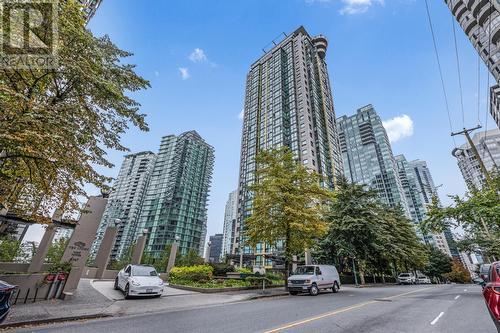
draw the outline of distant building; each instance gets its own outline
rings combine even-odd
[[[311,36],[302,26],[280,40],[273,41],[272,47],[255,62],[251,65],[246,78],[244,113],[239,176],[238,211],[235,241],[233,245],[233,253],[239,253],[242,247],[245,254],[256,254],[255,266],[272,266],[271,260],[264,261],[264,255],[276,252],[281,249],[260,244],[254,248],[245,245],[243,234],[245,227],[245,219],[252,215],[252,195],[248,189],[255,181],[256,164],[255,157],[259,151],[287,146],[298,161],[311,170],[318,172],[324,179],[323,186],[332,189],[337,178],[342,172],[341,156],[339,152],[338,139],[332,93],[325,56],[328,44],[326,37],[321,35]]]
[[[478,151],[480,157],[488,171],[491,171],[500,167],[500,129],[494,129],[488,131],[478,132],[473,135],[472,140]],[[484,186],[486,180],[479,163],[469,144],[465,142],[465,144],[453,150],[452,155],[457,158],[458,166],[469,189],[473,187],[480,188]]]
[[[419,225],[427,216],[427,205],[431,203],[434,194],[436,190],[432,178],[425,161],[416,161],[408,162],[403,155],[397,155],[395,158],[397,162],[399,174],[408,204],[412,220],[418,235],[424,243],[433,245],[439,249],[444,253],[451,256],[447,241],[443,233],[435,234],[430,234],[424,235],[420,230]]]
[[[224,218],[223,235],[222,245],[221,258],[224,258],[226,255],[231,254],[231,249],[232,249],[236,232],[237,207],[238,201],[238,191],[236,190],[231,192],[226,203],[225,210]]]
[[[116,224],[118,229],[116,239],[110,257],[113,260],[120,259],[134,243],[138,229],[139,216],[144,198],[152,171],[156,156],[153,152],[146,151],[125,156],[117,177],[114,183],[100,224],[96,236],[96,238],[91,248],[90,257],[94,258],[97,253],[106,230],[110,226]]]
[[[70,228],[58,227],[56,230],[53,240],[55,242],[61,239],[69,240],[73,232],[73,229]]]
[[[207,205],[214,164],[214,149],[195,131],[190,131],[178,135],[169,135],[162,138],[160,149],[155,162],[141,210],[138,233],[147,228],[148,236],[145,251],[155,257],[160,257],[166,246],[174,242],[176,236],[180,237],[179,250],[181,254],[185,254],[191,249],[196,250],[202,257],[206,238],[207,218]]]
[[[83,10],[85,14],[85,17],[87,22],[93,17],[100,5],[102,1],[103,0],[78,0],[79,3],[83,6]]]
[[[383,202],[393,207],[401,207],[404,211],[407,217],[411,217],[410,211],[399,175],[398,169],[386,131],[379,116],[372,105],[367,105],[357,110],[356,114],[350,117],[344,116],[337,119],[343,163],[344,174],[348,181],[359,184],[363,184],[376,191]]]
[[[220,261],[222,250],[223,234],[216,234],[214,235],[209,237],[210,247],[209,258],[209,262],[217,263],[221,262]]]

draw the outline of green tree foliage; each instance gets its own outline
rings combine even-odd
[[[122,269],[129,264],[131,264],[134,250],[135,248],[135,244],[130,246],[129,246],[127,250],[124,253],[118,260],[114,260],[110,261],[108,265],[108,269],[115,270],[120,270]]]
[[[170,255],[171,249],[171,245],[169,244],[167,245],[166,245],[159,258],[152,257],[148,252],[144,252],[143,256],[142,257],[141,263],[146,265],[150,265],[154,266],[157,271],[160,272],[165,272],[167,267]],[[177,264],[182,256],[181,253],[177,250],[176,257],[176,262]]]
[[[414,228],[410,221],[406,218],[400,209],[392,208],[380,203],[376,192],[367,189],[363,186],[349,183],[344,177],[338,181],[331,203],[328,217],[329,223],[328,232],[318,245],[317,258],[322,262],[347,262],[355,258],[360,271],[361,282],[364,283],[364,273],[369,271],[373,274],[386,272],[399,267],[417,269],[425,267],[428,258],[425,249],[419,241]]]
[[[434,246],[428,246],[427,248],[429,260],[427,267],[423,271],[428,277],[433,278],[437,278],[441,280],[445,274],[452,272],[452,262],[453,264],[452,258],[445,254]]]
[[[447,227],[454,227],[461,226],[465,231],[465,238],[457,244],[463,249],[467,249],[471,250],[476,247],[480,247],[484,252],[486,256],[493,260],[500,258],[500,174],[492,173],[490,182],[481,189],[474,188],[463,197],[456,195],[450,197],[453,201],[453,205],[446,207],[442,207],[437,198],[434,198],[429,211],[428,217],[422,224],[423,230],[440,231]]]
[[[245,220],[244,236],[248,245],[255,246],[259,243],[275,245],[282,241],[287,270],[289,269],[288,264],[294,254],[303,253],[305,248],[311,248],[315,243],[327,230],[327,224],[323,217],[321,202],[329,198],[329,192],[320,186],[320,177],[306,168],[295,160],[293,154],[288,148],[284,148],[262,151],[256,156],[256,182],[249,188],[253,193],[253,207],[251,216]]]
[[[23,252],[21,246],[21,242],[16,240],[9,237],[4,237],[0,239],[0,262],[12,262],[17,258],[23,255]]]
[[[61,238],[55,242],[52,243],[47,252],[46,258],[45,259],[47,263],[58,264],[61,260],[68,243],[69,240],[65,238]]]
[[[27,70],[5,68],[0,70],[0,209],[5,208],[12,212],[40,222],[49,222],[48,215],[56,208],[68,213],[79,210],[78,196],[85,195],[84,185],[91,184],[99,188],[105,188],[110,179],[99,173],[98,168],[113,166],[106,158],[106,149],[127,150],[120,142],[120,137],[131,124],[142,130],[148,130],[143,114],[139,114],[139,104],[126,94],[150,87],[149,83],[135,73],[135,67],[124,60],[132,54],[116,47],[108,36],[96,37],[84,26],[83,13],[75,0],[58,2],[58,38],[55,42],[58,47],[58,66],[53,69],[34,68]]]
[[[193,249],[190,249],[186,254],[182,256],[178,259],[176,259],[176,266],[183,266],[187,267],[192,266],[196,266],[203,265],[205,260],[198,255],[198,251]]]

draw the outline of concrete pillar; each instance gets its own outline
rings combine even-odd
[[[207,245],[206,252],[205,250],[205,255],[204,259],[205,263],[211,262],[210,261],[210,256],[211,246],[211,242],[209,241]]]
[[[102,218],[107,202],[107,198],[99,196],[100,197],[90,197],[79,220],[71,237],[62,258],[61,262],[70,262],[72,265],[71,271],[67,279],[63,292],[63,297],[73,294],[77,287],[89,254],[91,244],[95,239],[98,227]]]
[[[312,258],[311,253],[309,249],[305,249],[305,264],[308,265],[312,265]]]
[[[136,264],[137,265],[141,263],[141,261],[143,253],[146,243],[147,236],[145,235],[141,235],[143,236],[138,237],[133,253],[132,260],[132,264]]]
[[[40,272],[46,256],[49,249],[52,243],[57,227],[53,224],[49,224],[46,229],[41,241],[36,251],[35,255],[34,255],[28,268],[28,273]]]
[[[293,255],[292,258],[292,272],[296,272],[295,271],[297,268],[297,262],[298,260],[297,255]]]
[[[97,279],[101,279],[107,267],[109,260],[110,255],[114,244],[118,229],[116,226],[111,226],[106,229],[101,244],[96,256],[95,263],[97,267],[97,271],[96,276]]]
[[[175,266],[175,262],[179,244],[178,243],[176,240],[172,245],[166,270],[166,273],[169,274],[170,270]]]

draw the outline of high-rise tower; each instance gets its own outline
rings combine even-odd
[[[195,131],[188,131],[177,136],[171,135],[163,137],[150,179],[142,207],[138,232],[147,229],[148,237],[145,251],[158,258],[166,246],[174,241],[177,235],[180,240],[179,247],[180,253],[185,254],[193,248],[202,256],[205,243],[207,223],[207,207],[214,163],[214,149],[204,141],[202,137]]]
[[[382,201],[391,206],[395,207],[400,206],[404,211],[409,219],[411,215],[402,184],[399,175],[397,166],[387,134],[381,120],[372,105],[368,105],[358,109],[356,114],[349,117],[345,116],[338,118],[338,126],[344,170],[345,175],[348,181],[359,184],[363,184],[376,191]]]
[[[289,147],[297,159],[308,168],[321,174],[325,180],[323,186],[333,188],[337,176],[342,173],[342,168],[331,88],[325,59],[328,42],[324,36],[311,37],[303,27],[299,28],[279,41],[273,41],[273,47],[252,65],[247,75],[246,84],[239,181],[237,231],[233,248],[233,253],[240,251],[242,237],[241,232],[244,228],[244,220],[251,215],[252,201],[248,186],[254,182],[256,168],[255,157],[258,151],[285,146]],[[257,249],[257,253],[266,253],[265,249]],[[253,252],[253,249],[246,248],[244,252]],[[262,258],[258,256],[256,264],[264,264],[258,261]]]

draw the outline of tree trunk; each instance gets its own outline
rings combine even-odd
[[[382,273],[381,277],[383,285],[384,284],[386,284],[385,277],[386,276]]]
[[[290,272],[289,251],[288,246],[290,238],[290,229],[289,225],[287,225],[286,236],[284,246],[284,257],[285,255],[284,261],[285,271],[284,278],[285,290],[288,291],[288,277],[290,276]]]
[[[365,281],[364,272],[362,268],[360,266],[358,269],[359,272],[360,282],[361,285],[365,285]]]

